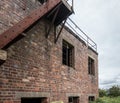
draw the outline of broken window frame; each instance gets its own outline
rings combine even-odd
[[[95,60],[89,56],[88,57],[88,74],[93,75],[94,77],[95,73]]]
[[[62,64],[65,65],[66,65],[70,67],[74,68],[74,46],[73,46],[69,43],[67,41],[63,40],[62,45]]]

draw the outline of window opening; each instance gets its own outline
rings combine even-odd
[[[95,97],[93,96],[89,96],[89,102],[94,101],[95,101]]]
[[[68,100],[69,98],[68,103],[79,103],[79,97],[69,97]]]
[[[74,67],[74,47],[70,44],[67,42],[63,40],[62,53],[62,62],[65,66],[66,65],[70,67]]]
[[[95,60],[90,57],[88,57],[88,73],[91,75],[95,75],[95,68],[94,63],[95,65],[94,61]]]

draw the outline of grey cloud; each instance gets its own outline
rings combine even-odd
[[[117,76],[111,79],[103,80],[100,81],[100,86],[104,88],[109,88],[114,85],[120,85],[120,73],[119,75],[115,75]]]
[[[106,80],[102,82],[101,81],[101,85],[105,85],[114,84],[116,83],[116,79],[114,78],[111,80]]]
[[[120,15],[120,0],[75,0],[75,7],[74,5],[75,11],[75,15],[71,16],[71,17],[80,27],[85,32],[98,44],[99,62],[99,73],[100,83],[100,87],[104,87],[106,88],[111,86],[114,84],[119,84],[120,86],[120,76],[117,75],[120,74],[120,56],[118,55],[120,52],[120,19],[119,21]]]

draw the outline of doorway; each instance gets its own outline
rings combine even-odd
[[[21,103],[48,103],[47,100],[47,98],[45,97],[41,97],[43,98],[21,98]]]

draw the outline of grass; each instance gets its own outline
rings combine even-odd
[[[96,102],[89,102],[92,103],[120,103],[120,96],[118,97],[103,97],[96,100]]]

